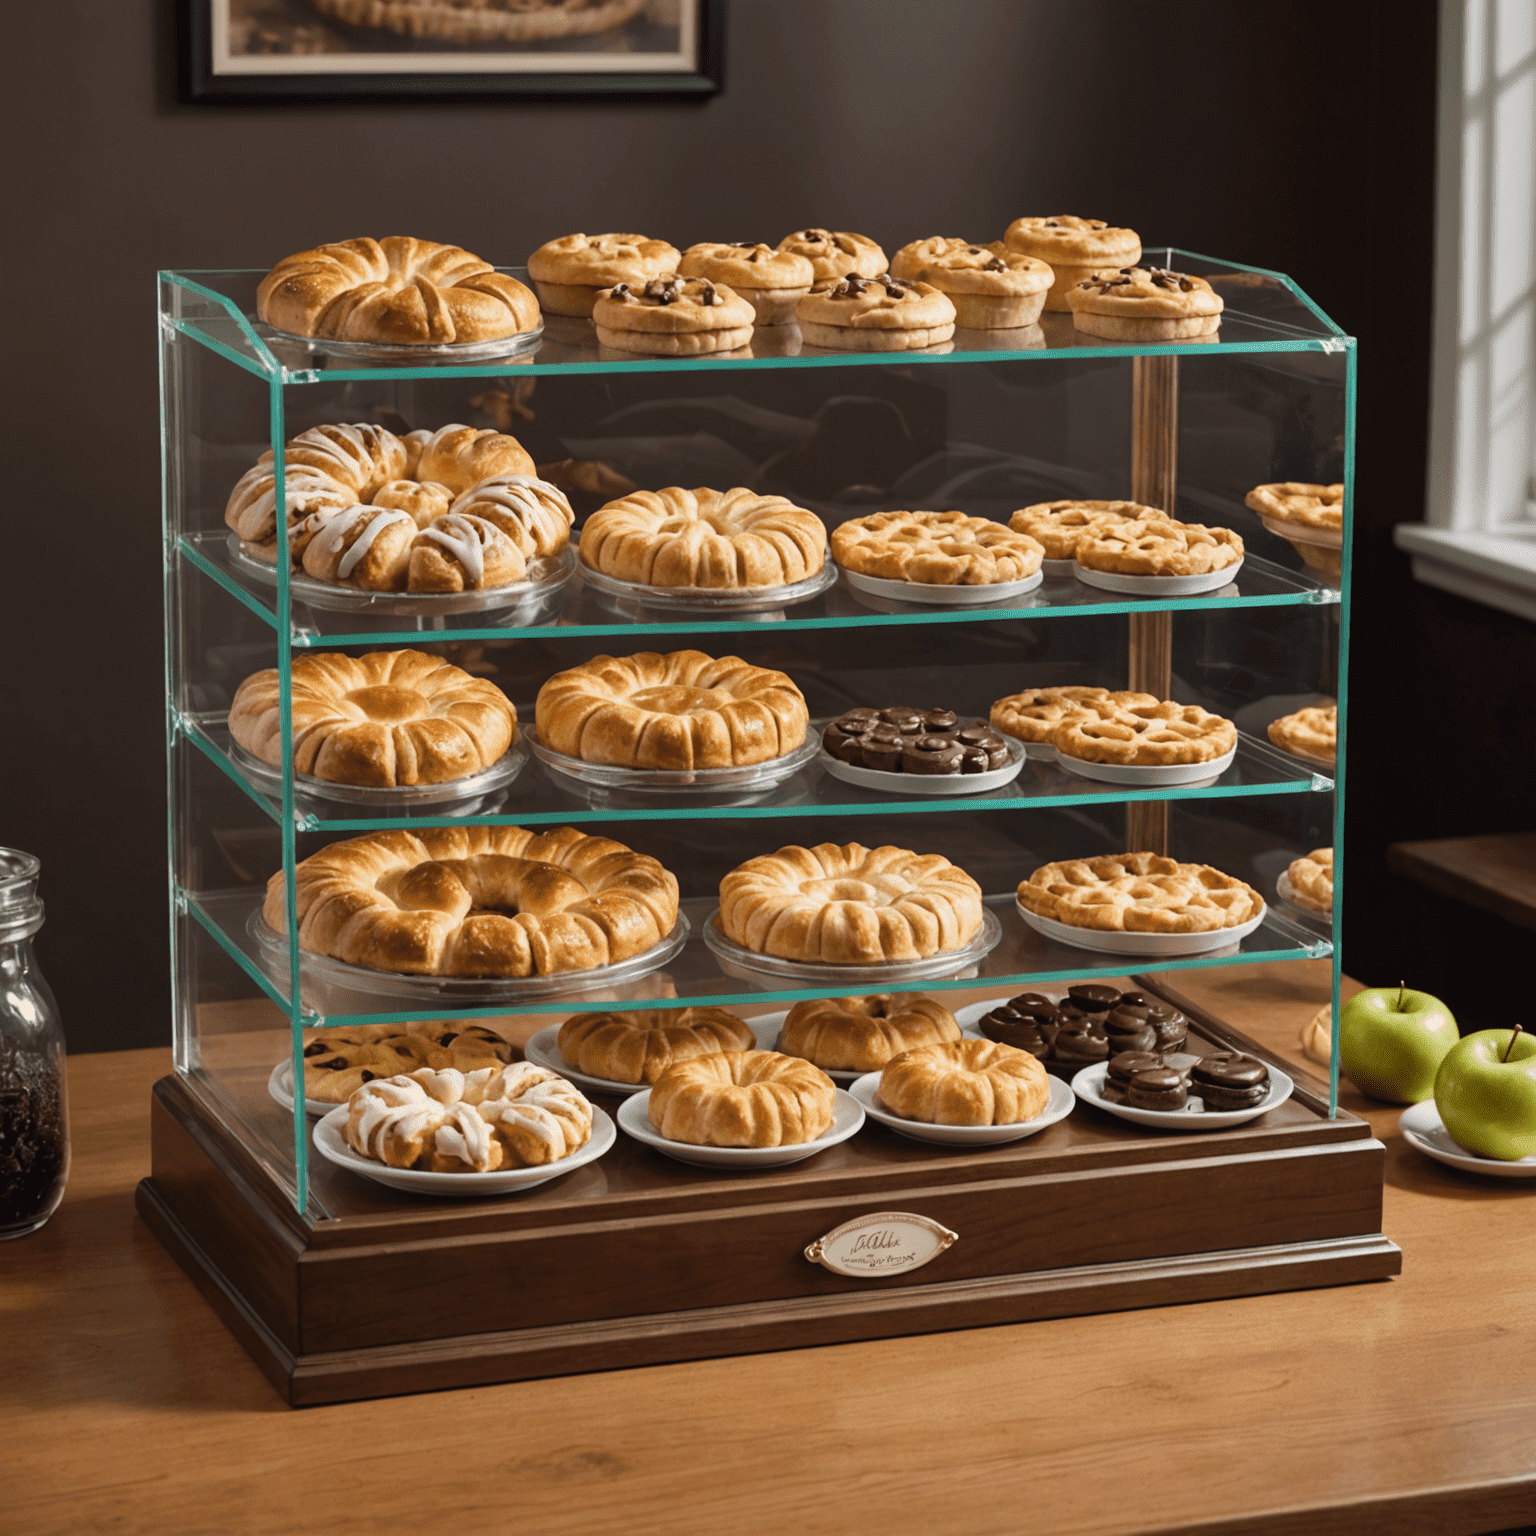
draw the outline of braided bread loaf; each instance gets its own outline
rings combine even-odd
[[[578,1014],[566,1020],[559,1028],[558,1045],[561,1056],[582,1073],[618,1082],[654,1084],[666,1069],[677,1062],[716,1052],[751,1050],[757,1040],[750,1026],[730,1011],[714,1007],[692,1007],[684,1009],[609,1011]]]
[[[915,1047],[960,1039],[962,1031],[951,1013],[939,1003],[921,995],[908,993],[808,1000],[795,1005],[786,1016],[777,1044],[782,1053],[808,1059],[822,1069],[864,1072],[878,1070],[897,1055]]]
[[[883,1068],[879,1083],[879,1098],[897,1115],[927,1123],[972,1126],[1015,1124],[1038,1117],[1048,1104],[1050,1091],[1047,1070],[1027,1051],[986,1039],[963,1039],[919,1047],[901,1054]]]
[[[667,1139],[691,1144],[727,1147],[768,1147],[808,1143],[825,1134],[833,1125],[836,1091],[833,1081],[809,1062],[770,1051],[721,1051],[675,1063],[663,1072],[649,1093],[648,1116],[653,1127]]]

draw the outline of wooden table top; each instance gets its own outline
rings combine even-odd
[[[962,1533],[1251,1532],[1304,1536],[1485,1532],[1536,1520],[1536,1184],[1463,1175],[1409,1150],[1396,1131],[1397,1109],[1372,1106],[1345,1084],[1342,1106],[1367,1116],[1387,1147],[1384,1229],[1405,1251],[1403,1276],[1385,1282],[291,1411],[133,1213],[133,1186],[148,1170],[148,1097],[170,1054],[155,1050],[77,1057],[69,1064],[74,1163],[64,1206],[40,1234],[1,1247],[0,1529],[19,1536],[237,1531],[251,1536],[431,1529],[593,1533]],[[1325,965],[1184,972],[1177,985],[1281,1055],[1299,1059],[1297,1031],[1327,994]]]

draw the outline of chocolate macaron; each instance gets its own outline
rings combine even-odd
[[[1235,1052],[1220,1052],[1200,1058],[1191,1069],[1191,1088],[1202,1100],[1207,1110],[1216,1111],[1236,1110],[1254,1107],[1265,1100],[1270,1090],[1270,1072],[1263,1062],[1247,1054]]]

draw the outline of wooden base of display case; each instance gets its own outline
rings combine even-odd
[[[317,1160],[311,1175],[317,1213],[299,1216],[276,1180],[229,1130],[193,1080],[164,1078],[154,1091],[152,1175],[139,1186],[138,1210],[291,1404],[299,1405],[1355,1282],[1398,1274],[1401,1252],[1380,1233],[1384,1150],[1361,1119],[1327,1118],[1326,1103],[1308,1086],[1256,1122],[1218,1132],[1151,1132],[1083,1106],[1038,1136],[974,1152],[911,1141],[871,1121],[854,1139],[789,1168],[739,1175],[678,1164],[622,1135],[605,1157],[518,1198],[431,1202],[405,1197]],[[807,1259],[806,1247],[848,1220],[876,1212],[908,1212],[949,1228],[959,1239],[922,1268],[887,1278],[847,1278]],[[1191,1013],[1207,1042],[1263,1052],[1216,1021]]]

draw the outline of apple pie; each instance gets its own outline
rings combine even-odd
[[[1092,686],[1064,686],[1031,689],[998,700],[990,708],[990,722],[994,728],[1025,742],[1040,746],[1054,745],[1055,734],[1059,727],[1081,719],[1110,714],[1119,708],[1143,708],[1156,706],[1159,702],[1153,695],[1128,691],[1112,691]]]
[[[1336,754],[1337,704],[1324,706],[1308,706],[1274,721],[1266,728],[1269,738],[1273,744],[1297,757],[1330,766],[1334,764]]]
[[[1333,882],[1334,850],[1330,847],[1316,849],[1291,863],[1286,870],[1290,898],[1298,905],[1318,913],[1328,914],[1332,912],[1334,895]]]
[[[1342,567],[1343,483],[1317,484],[1294,482],[1282,482],[1256,486],[1245,496],[1245,504],[1263,518],[1271,531],[1287,539],[1298,551],[1307,565],[1327,575],[1337,577]]]
[[[1059,724],[1052,738],[1060,756],[1091,762],[1128,766],[1159,766],[1206,763],[1223,757],[1235,749],[1238,734],[1232,721],[1197,706],[1164,701],[1153,704],[1086,710]]]
[[[1075,557],[1079,565],[1093,570],[1143,576],[1184,576],[1206,574],[1237,566],[1244,557],[1244,542],[1238,534],[1227,528],[1182,523],[1165,517],[1097,526],[1085,531],[1077,543]]]
[[[1024,580],[1039,572],[1044,552],[1037,541],[991,520],[954,511],[886,511],[847,521],[834,530],[830,540],[835,561],[846,569],[865,575],[930,585],[984,585]]]
[[[1054,862],[1036,869],[1017,889],[1018,902],[1027,911],[1069,926],[1100,931],[1155,934],[1208,933],[1239,926],[1262,914],[1266,905],[1258,892],[1246,883],[1205,864],[1183,863],[1149,852],[1128,853]]]
[[[1140,521],[1167,521],[1167,515],[1157,508],[1130,501],[1114,500],[1059,500],[1027,506],[1015,511],[1010,518],[1009,527],[1035,539],[1044,547],[1046,560],[1074,560],[1080,540],[1092,530]]]

